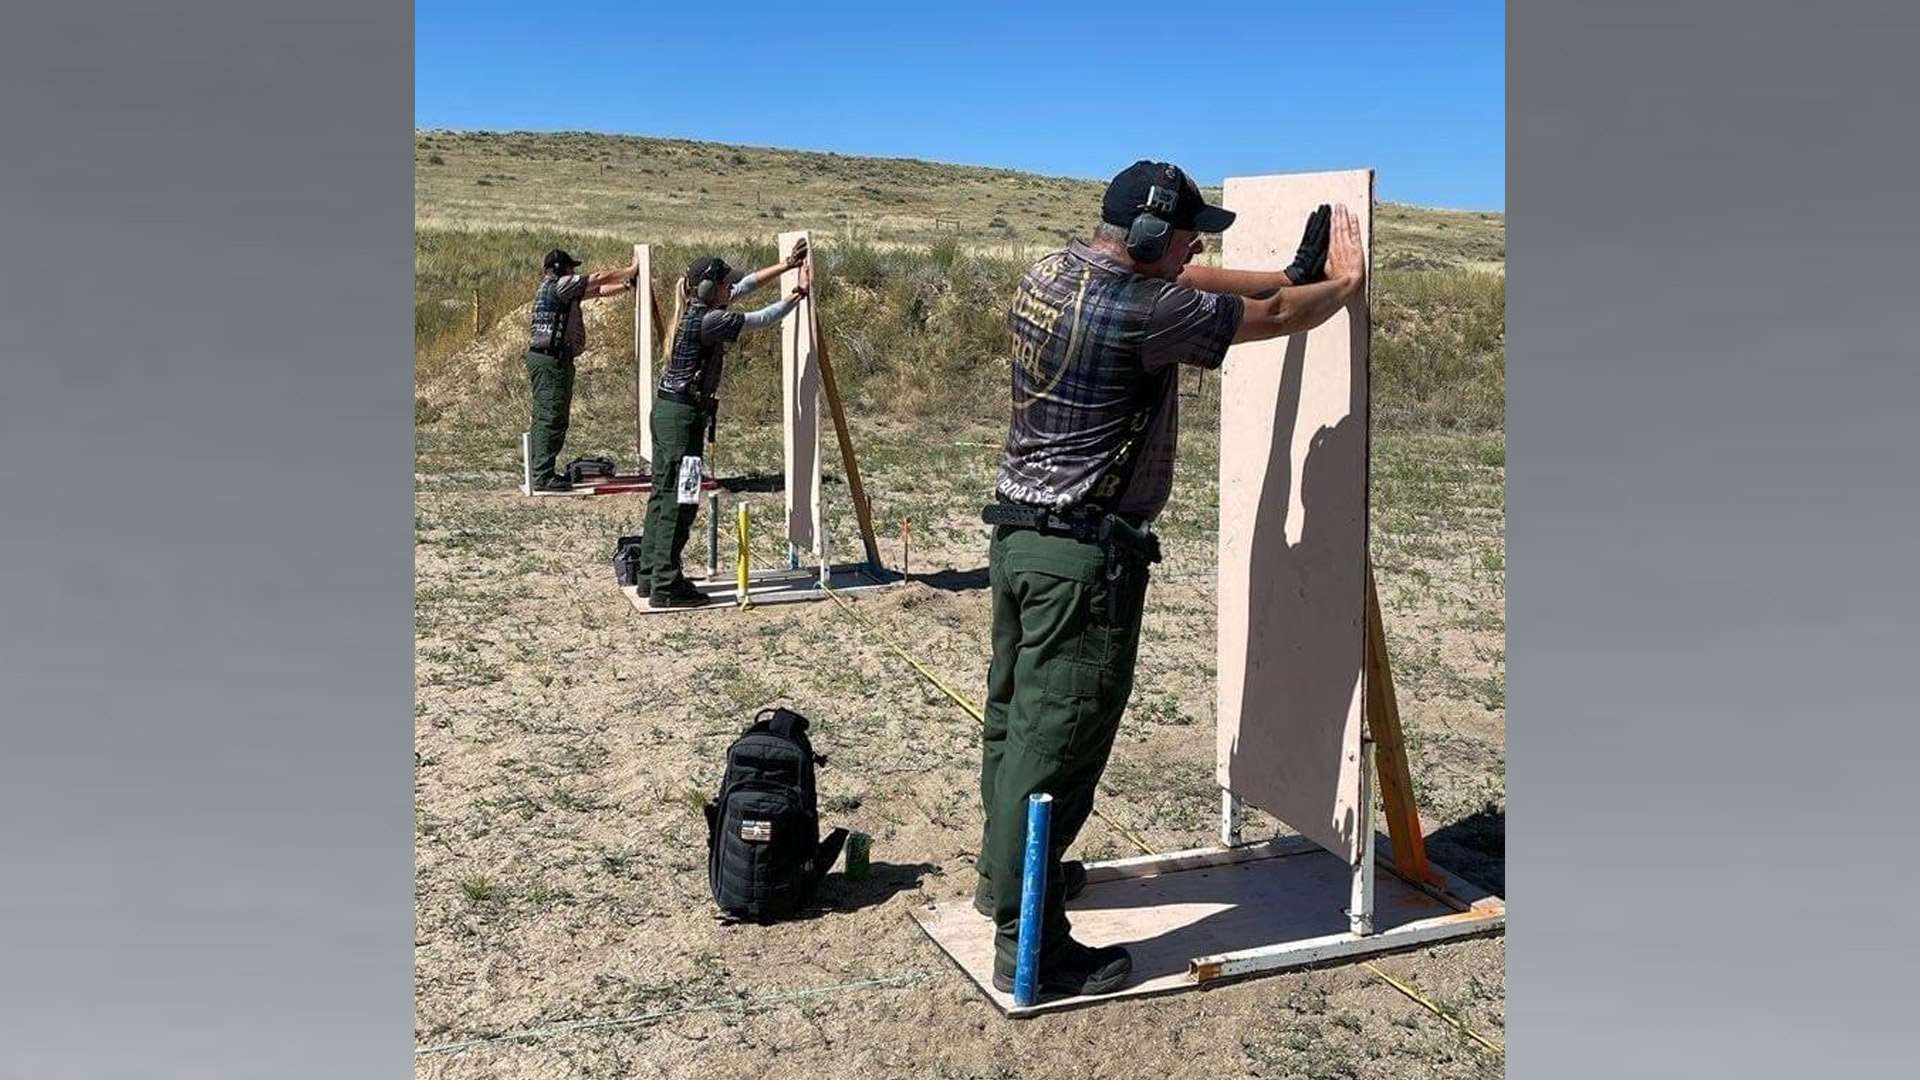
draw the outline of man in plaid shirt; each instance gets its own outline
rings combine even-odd
[[[992,504],[982,514],[995,527],[989,552],[993,648],[982,750],[981,793],[985,819],[974,906],[996,920],[995,986],[1012,990],[1028,797],[1045,791],[1054,797],[1038,981],[1044,994],[1110,993],[1125,984],[1132,962],[1123,947],[1090,948],[1072,939],[1063,904],[1086,885],[1084,866],[1060,858],[1087,819],[1131,689],[1149,566],[1159,555],[1149,527],[1170,495],[1177,431],[1177,366],[1220,367],[1230,344],[1297,333],[1319,326],[1365,290],[1358,222],[1346,208],[1323,206],[1309,217],[1294,264],[1277,271],[1238,271],[1190,265],[1204,247],[1200,234],[1225,230],[1235,214],[1207,203],[1195,182],[1173,165],[1142,160],[1109,183],[1092,244],[1077,242],[1034,263],[1022,281],[1007,317],[1012,334],[1012,420]]]

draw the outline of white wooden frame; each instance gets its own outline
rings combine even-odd
[[[826,600],[828,593],[820,587],[823,582],[837,594],[843,595],[870,592],[900,584],[900,576],[886,570],[877,578],[863,562],[833,566],[825,571],[809,568],[750,571],[748,594],[750,605],[755,607],[797,602]],[[621,586],[622,590],[636,610],[649,614],[686,613],[738,607],[738,582],[729,575],[723,574],[703,582],[695,582],[695,588],[715,601],[705,607],[656,609],[649,607],[648,599],[640,595],[637,586]]]
[[[808,556],[815,563],[825,562],[821,424],[821,370],[813,332],[814,308],[804,301],[784,316],[780,328],[782,341],[783,439],[786,547],[789,569],[798,569]],[[809,230],[779,232],[776,241],[779,257],[787,258],[803,240],[811,245]],[[801,282],[802,270],[793,268],[783,273],[778,284],[783,297]]]
[[[633,347],[636,367],[636,447],[639,458],[651,465],[652,449],[651,413],[655,387],[654,355],[656,330],[653,317],[654,296],[652,289],[651,260],[651,244],[634,244],[633,249],[634,260],[639,268],[635,291],[634,339]]]

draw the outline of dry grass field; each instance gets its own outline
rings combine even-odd
[[[913,904],[968,893],[979,824],[975,722],[888,651],[895,641],[961,691],[980,696],[988,658],[984,528],[977,520],[1006,427],[1005,368],[994,333],[1019,257],[1083,229],[1099,185],[991,170],[622,137],[419,133],[416,508],[417,1074],[423,1077],[1170,1077],[1450,1078],[1502,1076],[1501,1059],[1357,964],[1014,1022],[1003,1019],[906,917]],[[912,519],[912,583],[853,601],[864,622],[827,603],[641,617],[613,586],[613,539],[639,531],[643,498],[526,499],[516,489],[528,397],[519,366],[528,259],[563,241],[610,265],[636,240],[770,257],[773,232],[805,226],[821,239],[823,305],[887,559],[899,559],[898,522]],[[1373,547],[1417,790],[1436,859],[1496,889],[1504,886],[1504,450],[1499,216],[1382,208],[1376,295]],[[1129,832],[1162,851],[1212,842],[1217,381],[1188,387],[1174,500],[1160,524],[1168,552],[1150,589],[1137,687],[1103,786],[1100,810],[1075,852],[1090,859],[1138,853]],[[872,879],[828,878],[817,918],[769,927],[719,925],[706,892],[702,800],[712,796],[724,747],[758,707],[775,701],[808,715],[833,763],[820,774],[824,818],[874,835]],[[589,303],[593,351],[583,359],[570,453],[606,452],[632,462],[630,299]],[[1493,937],[1377,960],[1484,1037],[1502,1037],[1504,943]],[[778,477],[780,429],[772,410],[776,346],[764,341],[730,358],[717,463],[722,476]],[[829,451],[831,536],[856,535],[836,457]],[[746,498],[766,522],[782,497],[752,483],[722,497],[722,515]],[[770,527],[755,561],[775,558]]]

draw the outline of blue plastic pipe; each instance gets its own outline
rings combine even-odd
[[[1050,840],[1051,794],[1038,793],[1029,796],[1014,984],[1014,1003],[1020,1007],[1030,1007],[1038,1002],[1038,958],[1040,949],[1046,884],[1046,866]]]

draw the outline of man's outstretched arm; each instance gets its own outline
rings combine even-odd
[[[1177,280],[1178,284],[1208,292],[1236,295],[1252,299],[1269,299],[1280,289],[1294,287],[1283,271],[1264,271],[1238,270],[1207,266],[1191,265],[1183,270]]]
[[[1234,270],[1204,266],[1187,266],[1177,280],[1180,284],[1205,291],[1263,300],[1270,299],[1281,289],[1317,282],[1326,278],[1333,210],[1329,205],[1323,204],[1308,216],[1301,243],[1291,264],[1281,271]]]
[[[1366,256],[1360,240],[1358,219],[1343,205],[1333,211],[1325,280],[1296,286],[1283,284],[1270,297],[1247,299],[1241,324],[1233,339],[1234,343],[1263,340],[1310,330],[1324,323],[1364,291],[1366,282]]]
[[[638,266],[637,261],[624,267],[590,273],[586,276],[587,284],[584,296],[590,298],[614,295],[633,287],[637,283]]]

